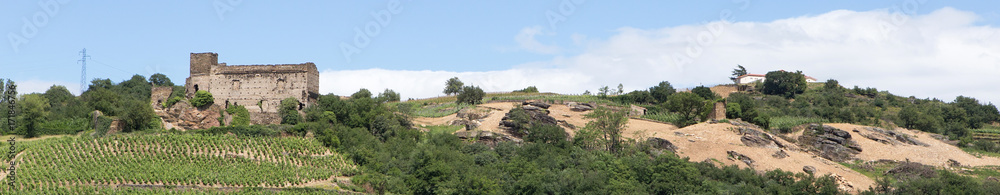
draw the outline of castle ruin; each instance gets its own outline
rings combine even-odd
[[[278,124],[281,120],[278,114],[278,108],[281,100],[291,97],[297,99],[300,103],[297,109],[301,109],[316,102],[319,95],[318,89],[319,77],[318,70],[314,63],[269,65],[228,65],[224,63],[218,63],[218,53],[190,53],[190,77],[186,78],[185,91],[187,98],[193,97],[196,91],[203,90],[211,93],[215,99],[214,104],[224,108],[229,105],[238,105],[243,106],[250,112],[252,124]]]

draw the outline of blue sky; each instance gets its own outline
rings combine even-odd
[[[996,83],[995,74],[977,74],[997,70],[1000,54],[998,2],[913,0],[903,1],[573,1],[292,1],[98,1],[42,0],[4,2],[0,9],[0,33],[6,35],[0,47],[0,78],[11,78],[20,83],[23,91],[43,91],[52,84],[66,85],[76,94],[80,78],[79,50],[87,48],[89,56],[87,78],[109,78],[117,82],[136,74],[164,73],[180,85],[188,75],[189,52],[218,52],[220,61],[233,65],[315,62],[322,73],[321,92],[345,95],[364,87],[378,92],[387,87],[401,92],[404,97],[426,97],[438,95],[445,79],[456,75],[489,91],[506,91],[537,84],[542,91],[577,93],[623,82],[628,90],[645,88],[665,79],[680,87],[726,83],[729,69],[741,63],[757,74],[776,69],[801,70],[819,79],[837,78],[842,84],[878,87],[904,96],[933,97],[949,100],[960,94],[1000,103],[998,88],[977,83]],[[357,29],[373,31],[378,27],[362,48],[355,44]],[[881,39],[858,33],[869,31],[880,31]],[[381,23],[373,14],[386,13],[391,17]],[[913,86],[922,82],[938,85],[931,89]],[[344,43],[358,49],[345,56]],[[729,14],[728,22],[720,22],[720,14]],[[722,27],[720,32],[711,32],[712,24]],[[565,20],[551,22],[553,13]],[[860,52],[874,48],[887,53]],[[37,31],[25,31],[26,25],[37,27]],[[691,41],[703,41],[692,48]],[[953,62],[966,65],[960,70]]]

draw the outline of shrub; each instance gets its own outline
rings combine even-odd
[[[195,97],[190,100],[191,105],[195,107],[201,107],[214,104],[214,98],[211,93],[203,90],[200,90],[195,93]]]
[[[795,72],[777,71],[767,72],[763,86],[762,93],[770,95],[778,95],[783,96],[786,98],[790,98],[797,94],[800,94],[804,92],[807,86],[804,76],[800,71]]]
[[[227,113],[233,116],[233,121],[229,124],[232,126],[247,126],[250,124],[249,113],[247,109],[245,107],[237,105],[230,105],[226,110]]]
[[[281,101],[279,109],[279,113],[282,119],[281,124],[289,124],[294,125],[299,123],[303,120],[301,115],[297,112],[300,103],[294,98],[290,97]]]
[[[534,86],[529,86],[529,87],[519,90],[515,90],[512,92],[529,93],[539,93],[538,89]]]
[[[524,140],[537,143],[546,143],[553,144],[562,142],[566,141],[567,134],[563,128],[557,125],[545,124],[541,125],[533,126],[528,129],[528,133]]]
[[[482,89],[477,86],[464,86],[458,96],[456,101],[457,103],[474,104],[480,104],[485,94]]]
[[[727,103],[725,107],[726,109],[726,117],[729,118],[739,118],[741,115],[742,117],[742,110],[739,103]]]
[[[178,102],[183,101],[184,101],[184,98],[179,96],[176,96],[169,99],[165,102],[162,103],[162,105],[165,109],[166,108],[170,107]]]

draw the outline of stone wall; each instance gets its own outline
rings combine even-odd
[[[277,114],[280,101],[289,97],[297,99],[301,103],[298,109],[302,109],[314,103],[319,96],[318,87],[318,71],[315,64],[309,62],[301,64],[263,65],[235,65],[231,66],[217,61],[217,53],[191,53],[191,76],[187,78],[185,87],[187,96],[191,98],[197,90],[204,90],[210,92],[215,99],[215,105],[224,108],[228,105],[240,105],[246,107],[251,115],[251,124],[277,124],[280,120]]]

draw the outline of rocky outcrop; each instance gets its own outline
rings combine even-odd
[[[815,174],[816,170],[816,168],[812,166],[804,166],[802,170],[804,171],[802,172],[805,172],[809,174]]]
[[[553,117],[549,116],[549,111],[532,105],[525,105],[518,109],[512,109],[501,119],[500,126],[506,129],[516,136],[522,136],[527,128],[534,125],[545,125],[543,124],[557,125],[558,121]],[[521,114],[522,110],[524,115]]]
[[[668,140],[661,138],[653,137],[651,137],[647,139],[647,141],[654,149],[665,150],[675,153],[676,153],[678,147],[673,144]]]
[[[205,129],[221,125],[218,119],[222,116],[222,108],[216,105],[205,108],[196,108],[184,101],[178,102],[172,106],[161,110],[155,110],[156,114],[161,117],[164,123],[164,127],[168,126],[180,130]]]
[[[748,165],[749,167],[753,167],[753,163],[756,162],[747,156],[733,151],[727,151],[728,159],[737,161],[741,161]]]
[[[785,158],[789,156],[784,150],[779,150],[773,154],[772,153],[772,157],[779,159],[781,159]]]
[[[452,121],[449,125],[460,125],[466,127],[466,130],[472,130],[476,129],[482,125],[482,119],[488,117],[491,113],[490,111],[478,108],[472,107],[474,108],[465,108],[458,111],[456,115],[459,119]]]
[[[525,106],[529,105],[532,106],[544,109],[550,109],[548,108],[552,105],[542,102],[523,102],[522,105]]]
[[[523,141],[522,139],[500,133],[493,132],[487,131],[461,131],[453,133],[458,137],[465,140],[474,140],[478,143],[482,143],[486,144],[490,146],[496,146],[496,144],[500,142],[504,142],[508,141],[518,143],[522,143]]]
[[[838,129],[831,126],[815,124],[811,124],[799,139],[798,143],[804,148],[806,148],[811,152],[826,159],[837,162],[844,162],[854,158],[854,156],[862,151],[860,145],[853,141],[849,132]]]
[[[568,108],[569,107],[571,111],[581,112],[593,110],[595,107],[594,105],[586,103],[569,102],[566,104]]]
[[[853,131],[868,139],[879,142],[885,144],[894,145],[898,145],[907,144],[928,147],[929,145],[925,143],[919,141],[907,135],[890,130],[887,130],[875,127],[864,127],[861,129],[854,129]]]

